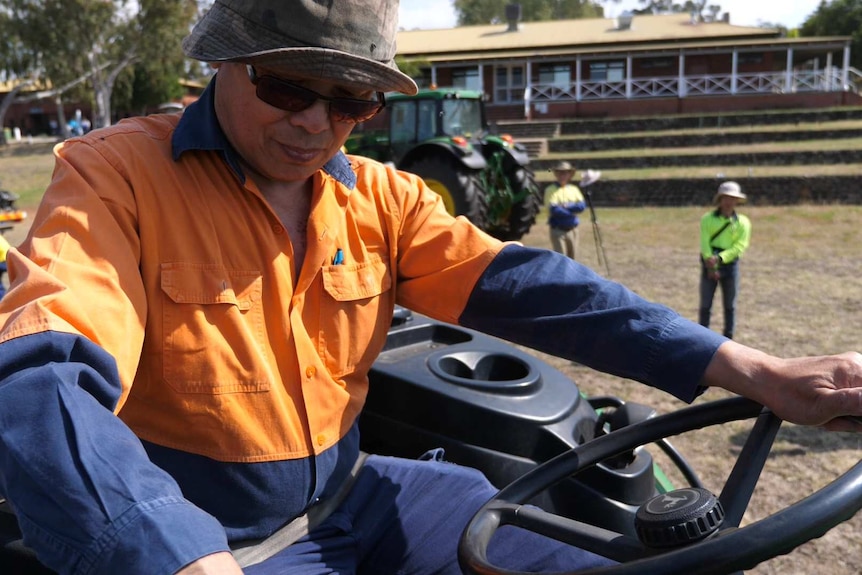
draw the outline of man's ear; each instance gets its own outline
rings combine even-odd
[[[213,69],[217,70],[221,66],[222,62],[208,62],[208,66]]]

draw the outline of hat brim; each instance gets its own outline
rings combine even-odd
[[[723,196],[731,197],[739,200],[739,203],[742,204],[747,201],[747,197],[744,193],[738,192],[719,192],[715,196],[712,202],[717,204]]]
[[[181,46],[188,57],[205,62],[238,62],[263,66],[274,73],[289,76],[295,74],[308,78],[327,80],[346,87],[383,92],[395,91],[411,95],[418,93],[417,84],[408,76],[400,71],[393,60],[383,62],[329,48],[304,46],[284,46],[284,38],[275,36],[270,30],[257,26],[238,26],[215,4],[183,41]],[[260,46],[273,46],[261,51]]]

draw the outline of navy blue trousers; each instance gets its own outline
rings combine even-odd
[[[4,281],[4,276],[7,270],[7,264],[4,260],[4,262],[0,262],[0,299],[2,299],[6,292]]]
[[[475,512],[497,492],[481,473],[469,468],[437,460],[411,460],[371,455],[361,470],[349,495],[337,510],[308,535],[264,562],[244,569],[247,575],[398,574],[461,574],[457,559],[458,540],[465,526]],[[517,570],[542,571],[576,570],[612,563],[606,559],[513,527],[504,527],[498,532],[489,549],[489,558],[499,566]]]

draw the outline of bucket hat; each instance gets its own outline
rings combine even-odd
[[[574,168],[570,162],[566,161],[560,161],[554,166],[553,171],[574,171]]]
[[[723,195],[736,198],[743,204],[747,199],[746,194],[742,193],[740,185],[733,181],[728,181],[721,184],[720,185],[712,203],[718,203]]]
[[[299,74],[304,77],[327,80],[342,86],[383,92],[396,91],[411,95],[417,93],[417,86],[411,78],[399,70],[395,62],[398,15],[398,0],[288,0],[217,0],[181,44],[187,57],[207,62],[240,62],[264,67],[276,74]]]

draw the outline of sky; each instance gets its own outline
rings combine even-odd
[[[816,9],[821,0],[715,0],[715,4],[720,5],[722,9],[720,13],[729,12],[731,24],[756,26],[764,22],[781,24],[789,28],[795,28],[802,24]],[[455,26],[456,18],[452,5],[452,0],[401,0],[400,11],[400,26],[405,29],[419,28],[423,29],[448,28]],[[605,4],[605,14],[609,17],[616,17],[625,10],[642,7],[638,0],[623,0],[616,4],[609,2]]]

